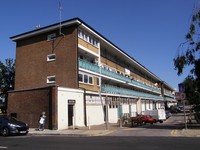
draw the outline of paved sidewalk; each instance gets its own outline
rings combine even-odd
[[[181,132],[182,137],[183,136],[190,137],[200,137],[200,124],[197,123],[196,120],[192,120],[190,124],[187,124],[187,129],[183,129]]]
[[[185,127],[181,130],[174,130],[172,133],[173,136],[177,136],[190,137],[200,137],[200,123],[199,125],[193,116],[191,122],[187,124],[187,129],[186,129],[184,124],[183,126]]]
[[[43,131],[39,131],[38,129],[32,128],[29,129],[29,135],[60,135],[77,136],[101,136],[109,134],[117,130],[122,129],[116,124],[110,124],[109,127],[106,128],[105,124],[101,124],[103,125],[91,126],[89,130],[89,127],[81,127],[73,129],[71,128],[63,130],[52,130],[46,129]],[[126,126],[125,128],[127,128]]]
[[[110,125],[106,128],[105,124],[103,124],[101,125],[91,126],[89,130],[89,127],[80,127],[73,129],[71,128],[63,130],[52,130],[46,129],[43,131],[39,131],[33,128],[30,128],[29,131],[29,135],[58,135],[77,136],[104,136],[114,132],[118,130],[124,130],[130,127],[119,127],[119,125],[117,124],[108,124]],[[200,137],[200,124],[197,124],[195,120],[193,120],[191,124],[188,124],[188,128],[187,129],[183,129],[177,130],[176,129],[171,131],[171,135],[173,136],[184,137]]]

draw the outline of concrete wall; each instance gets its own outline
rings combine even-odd
[[[75,103],[73,107],[74,109],[74,125],[75,127],[80,126],[85,126],[84,123],[84,94],[83,90],[78,90],[67,88],[63,88],[59,87],[58,90],[58,129],[67,129],[69,125],[68,124],[68,103],[69,101],[67,100],[75,100]]]

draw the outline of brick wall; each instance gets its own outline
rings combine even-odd
[[[39,117],[42,112],[45,111],[46,113],[47,118],[46,123],[46,128],[53,129],[57,129],[57,87],[55,86],[49,86],[51,87],[47,87],[34,89],[29,90],[13,91],[9,93],[8,102],[8,113],[16,113],[18,119],[28,123],[29,127],[34,128],[38,128],[39,124]]]
[[[59,35],[59,30],[51,31],[47,32],[39,35],[27,38],[17,41],[16,56],[16,63],[15,86],[15,90],[19,90],[23,89],[39,87],[46,86],[50,86],[47,82],[47,76],[51,76],[56,75],[56,84],[62,87],[78,88],[78,77],[77,71],[78,73],[77,60],[77,27],[72,25],[71,27],[63,28],[62,32],[65,36]],[[47,55],[56,53],[56,60],[51,62],[47,62]],[[55,32],[57,36],[55,40],[47,41],[47,36]]]

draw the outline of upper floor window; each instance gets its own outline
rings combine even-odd
[[[47,79],[47,83],[55,83],[56,79],[55,76],[48,76]]]
[[[98,48],[99,46],[99,42],[93,37],[85,32],[81,30],[79,30],[78,33],[78,37],[79,37],[84,40]]]
[[[100,86],[100,80],[97,76],[96,80],[97,84],[96,82],[97,86]]]
[[[47,56],[47,60],[48,62],[51,61],[55,61],[56,59],[56,55],[55,54],[51,54]]]
[[[79,82],[87,84],[91,84],[92,86],[93,82],[93,76],[91,75],[86,74],[82,73],[79,73],[78,78]]]

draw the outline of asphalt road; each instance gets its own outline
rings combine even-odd
[[[2,149],[15,150],[57,150],[79,150],[77,149],[86,150],[122,150],[128,150],[132,149],[137,150],[161,150],[159,149],[166,150],[184,150],[193,149],[191,150],[199,149],[200,145],[199,138],[194,138],[172,137],[136,137],[113,137],[115,136],[109,137],[76,137],[56,136],[21,136],[17,137],[0,137],[0,150]]]
[[[199,143],[200,138],[186,137],[176,137],[171,134],[173,130],[178,130],[184,128],[184,120],[182,114],[176,114],[162,124],[158,123],[153,125],[147,125],[135,128],[131,128],[114,132],[110,135],[97,137],[83,137],[55,136],[35,136],[31,135],[23,136],[14,136],[4,137],[0,136],[0,149],[17,150],[79,150],[77,149],[86,150],[123,150],[131,150],[129,149],[138,150],[186,150],[190,149],[192,150],[196,150],[200,148],[200,141]]]
[[[174,115],[167,120],[162,123],[158,123],[154,124],[153,125],[149,124],[144,125],[131,128],[128,128],[123,130],[119,130],[114,132],[108,135],[111,136],[161,136],[159,137],[166,136],[174,136],[174,132],[178,132],[177,131],[181,132],[181,128],[182,130],[184,127],[184,115],[183,113],[180,113],[176,114],[172,114]]]

